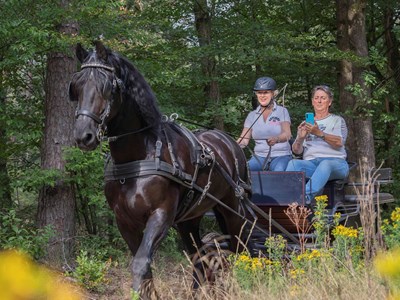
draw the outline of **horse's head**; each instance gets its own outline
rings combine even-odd
[[[117,113],[121,103],[122,83],[116,74],[116,70],[112,63],[112,52],[108,49],[100,42],[95,42],[96,50],[88,52],[79,44],[77,45],[76,54],[81,64],[81,71],[74,74],[70,83],[69,92],[70,100],[77,101],[76,118],[74,133],[74,137],[79,148],[86,150],[92,150],[96,148],[101,140],[107,124]]]

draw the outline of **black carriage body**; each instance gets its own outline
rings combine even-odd
[[[252,202],[261,207],[264,206],[285,206],[293,203],[297,203],[300,205],[305,205],[305,178],[303,172],[294,172],[259,171],[255,172],[250,172],[252,188]]]

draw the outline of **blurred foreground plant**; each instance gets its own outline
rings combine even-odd
[[[400,248],[396,248],[388,252],[382,252],[377,255],[374,260],[374,266],[381,276],[385,279],[388,286],[390,290],[390,294],[389,299],[400,299]]]
[[[20,300],[43,299],[72,300],[82,299],[79,294],[77,288],[71,285],[62,282],[61,277],[54,273],[36,264],[26,255],[22,253],[14,251],[5,251],[0,253],[0,299],[5,300]]]

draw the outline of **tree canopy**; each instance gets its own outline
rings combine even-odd
[[[270,76],[276,80],[280,91],[278,101],[287,107],[291,115],[293,134],[307,111],[311,110],[310,93],[313,85],[324,84],[331,86],[335,94],[334,111],[352,120],[369,118],[372,122],[374,146],[377,166],[383,161],[394,169],[394,174],[398,177],[400,138],[400,53],[400,3],[394,0],[346,1],[355,5],[364,4],[367,55],[361,56],[353,51],[346,51],[338,47],[337,7],[333,1],[258,0],[242,1],[211,0],[207,1],[161,0],[74,0],[66,1],[44,0],[0,0],[2,20],[0,24],[0,165],[1,195],[15,203],[21,201],[33,206],[42,184],[54,184],[61,177],[76,185],[82,204],[79,208],[89,231],[96,232],[104,224],[96,223],[96,216],[90,214],[90,205],[102,206],[99,193],[100,183],[90,184],[91,178],[97,176],[83,172],[89,161],[96,160],[96,170],[101,171],[101,151],[86,156],[76,150],[66,149],[65,153],[69,163],[64,173],[54,170],[42,170],[40,166],[40,147],[44,137],[46,66],[49,53],[60,53],[73,58],[72,46],[79,42],[90,48],[94,40],[101,39],[109,47],[120,52],[135,64],[155,91],[161,109],[165,114],[178,113],[180,117],[213,128],[217,116],[221,117],[226,132],[236,137],[242,129],[244,119],[252,105],[252,86],[259,76]],[[362,84],[344,84],[339,80],[340,64],[344,59],[361,69]],[[200,35],[196,26],[195,4],[204,4],[196,8],[207,20],[209,28],[208,36]],[[71,26],[77,26],[78,34],[68,35],[59,30],[60,20],[67,20]],[[218,95],[214,99],[204,92],[207,84],[212,81],[218,85]],[[356,100],[353,105],[343,105],[340,91],[346,91]],[[205,60],[212,63],[212,72],[202,72]],[[354,132],[354,138],[362,138],[362,132]],[[209,43],[203,43],[201,38],[209,38]]]

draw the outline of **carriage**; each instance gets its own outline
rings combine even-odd
[[[306,203],[305,200],[304,188],[306,180],[304,172],[290,172],[259,171],[251,172],[252,188],[252,202],[264,213],[258,213],[259,217],[258,222],[262,227],[267,228],[269,232],[283,235],[288,241],[297,244],[299,237],[299,229],[293,222],[285,212],[294,203],[306,207],[313,208],[313,203]],[[360,219],[360,211],[362,204],[372,200],[374,206],[383,205],[394,201],[394,196],[389,193],[381,191],[381,187],[393,183],[392,172],[391,167],[368,170],[368,175],[364,182],[356,182],[347,178],[344,180],[333,180],[328,182],[324,188],[322,195],[327,196],[326,216],[328,221],[328,225],[333,225],[334,216],[339,212],[340,216],[337,222],[356,227],[361,226]],[[263,250],[263,244],[265,240],[265,235],[257,230],[254,234],[254,238],[257,242],[258,248]],[[309,227],[311,220],[310,215],[304,222],[304,227]],[[313,231],[307,233],[308,240],[312,241],[313,237]],[[349,163],[350,169],[354,169],[355,163]],[[267,217],[273,219],[273,222],[265,218]]]
[[[180,234],[188,255],[195,255],[204,244],[199,231],[201,220],[211,209],[223,233],[230,237],[225,243],[234,251],[247,248],[255,251],[262,248],[261,240],[274,233],[279,233],[295,244],[299,243],[297,234],[283,212],[291,203],[296,202],[300,205],[310,205],[304,202],[304,184],[306,180],[302,172],[248,172],[245,154],[233,138],[219,130],[200,130],[192,132],[177,123],[175,118],[162,116],[151,88],[138,71],[127,59],[105,47],[101,42],[95,42],[95,50],[87,51],[81,45],[77,46],[76,53],[81,65],[81,70],[73,75],[69,88],[70,100],[77,102],[74,137],[79,148],[89,151],[94,149],[104,140],[109,141],[110,155],[105,168],[105,193],[109,206],[114,212],[118,229],[133,254],[132,268],[133,288],[146,300],[155,291],[152,280],[151,262],[154,253],[171,226],[175,226]],[[362,195],[350,195],[345,190],[350,186],[362,186],[366,183],[344,182],[335,181],[328,184],[325,189],[329,199],[329,215],[341,211],[343,220],[357,216]],[[380,184],[391,183],[391,172],[386,168],[381,177],[373,182],[373,195],[378,203],[393,201],[393,196],[379,192]]]

